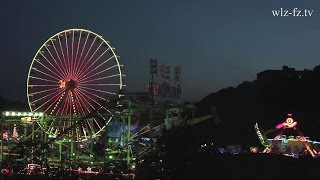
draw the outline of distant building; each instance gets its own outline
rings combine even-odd
[[[306,70],[295,70],[295,68],[291,68],[287,66],[283,66],[282,69],[283,70],[266,70],[261,72],[257,74],[257,78],[258,82],[262,82],[266,83],[271,82],[275,82],[291,80],[298,80],[303,79],[303,78],[312,76],[313,71],[305,69]]]

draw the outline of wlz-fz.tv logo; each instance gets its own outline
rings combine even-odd
[[[279,8],[281,9],[273,10],[272,11],[273,16],[280,17],[287,17],[291,16],[296,17],[309,17],[313,15],[313,10],[305,9],[301,10],[297,8],[293,8],[292,10],[288,10],[283,8]]]

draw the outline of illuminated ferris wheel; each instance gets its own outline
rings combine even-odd
[[[123,76],[119,62],[114,50],[106,40],[101,36],[91,31],[83,29],[69,29],[58,33],[49,38],[39,49],[33,59],[29,71],[27,81],[27,98],[30,109],[34,112],[43,112],[50,115],[56,115],[60,116],[67,115],[84,115],[89,113],[98,107],[101,107],[103,102],[110,99],[115,96],[119,96],[119,92],[124,86],[122,80]]]

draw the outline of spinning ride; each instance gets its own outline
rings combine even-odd
[[[320,143],[316,141],[311,141],[308,137],[304,136],[297,126],[298,123],[293,119],[292,114],[288,114],[288,115],[285,121],[277,125],[276,127],[264,132],[259,129],[258,123],[255,124],[255,129],[259,139],[261,143],[265,148],[263,152],[268,153],[277,153],[289,155],[294,155],[294,156],[308,153],[309,154],[314,157],[318,156],[319,147],[318,146]],[[287,137],[284,133],[289,130],[292,130],[298,135],[295,137],[291,135]],[[276,133],[275,137],[270,139],[266,136],[272,133]]]

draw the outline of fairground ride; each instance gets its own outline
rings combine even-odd
[[[319,147],[320,142],[310,140],[310,138],[303,135],[297,126],[298,122],[293,119],[292,114],[288,114],[286,120],[273,128],[266,131],[265,132],[259,129],[258,122],[254,125],[257,135],[261,143],[265,148],[263,151],[265,153],[277,153],[297,157],[303,155],[309,154],[313,157],[318,157]],[[298,136],[288,135],[284,134],[291,130]],[[270,134],[276,134],[276,137],[270,138]]]
[[[122,97],[123,79],[122,66],[119,62],[119,56],[116,55],[115,50],[103,37],[91,31],[84,29],[68,29],[55,34],[45,41],[36,53],[29,69],[27,80],[27,98],[31,112],[20,112],[8,111],[2,113],[1,140],[1,160],[14,154],[22,160],[30,162],[39,161],[60,164],[85,163],[94,164],[105,163],[106,159],[116,159],[112,154],[120,151],[119,149],[106,152],[108,124],[115,119],[119,119],[130,127],[130,106],[125,113],[121,113],[119,109]],[[130,137],[130,132],[126,132],[125,136],[126,142],[123,152],[117,159],[126,160],[128,164],[131,158],[129,145]],[[94,149],[101,153],[96,153]]]

